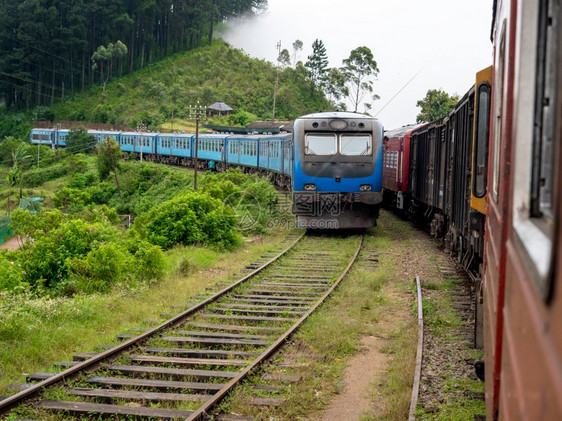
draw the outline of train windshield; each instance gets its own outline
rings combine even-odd
[[[341,140],[340,153],[343,155],[371,155],[371,135],[342,135]]]
[[[305,155],[334,155],[337,149],[336,138],[335,134],[307,134],[305,140]]]

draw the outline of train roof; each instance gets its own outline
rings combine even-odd
[[[316,113],[305,115],[298,118],[301,119],[308,119],[329,118],[355,119],[361,119],[378,120],[371,116],[363,114],[350,112],[330,111],[332,112],[326,112]]]
[[[401,138],[405,136],[408,132],[412,131],[426,123],[417,123],[415,124],[411,124],[403,126],[402,127],[386,131],[385,131],[384,135],[389,138]]]

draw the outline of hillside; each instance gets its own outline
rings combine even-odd
[[[215,40],[211,46],[206,46],[170,57],[106,85],[105,90],[100,86],[91,88],[55,105],[53,109],[56,120],[75,120],[128,125],[133,126],[142,122],[152,129],[156,129],[168,120],[188,118],[189,106],[199,102],[203,105],[209,105],[216,101],[224,101],[237,111],[243,110],[263,119],[271,118],[276,70],[271,63],[250,57],[220,40]],[[285,68],[280,73],[276,112],[276,119],[291,119],[306,113],[332,108],[322,93],[316,91],[312,97],[306,77],[306,69],[302,66],[295,68]]]

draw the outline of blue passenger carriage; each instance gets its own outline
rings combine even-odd
[[[30,137],[30,142],[34,144],[39,144],[51,146],[53,145],[54,129],[47,129],[35,128],[31,130]]]
[[[227,138],[228,148],[228,154],[227,158],[229,164],[236,164],[251,167],[258,167],[258,148],[260,136],[256,135],[234,135]]]

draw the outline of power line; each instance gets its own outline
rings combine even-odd
[[[403,87],[385,104],[374,116],[375,117],[381,112],[398,96],[421,72],[421,68]]]

